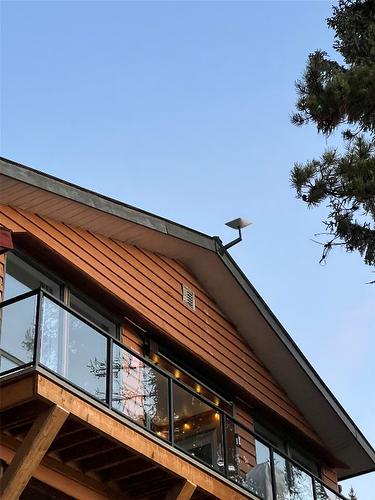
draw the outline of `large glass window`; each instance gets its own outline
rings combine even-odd
[[[277,499],[284,500],[313,500],[313,493],[312,478],[303,471],[288,460],[274,452],[274,464]]]
[[[176,446],[218,471],[224,472],[224,449],[222,427],[222,416],[218,409],[223,409],[232,414],[233,408],[231,404],[164,356],[160,354],[153,353],[150,358],[154,363],[174,377],[173,388],[173,404],[174,442]]]
[[[45,274],[41,272],[13,253],[8,253],[6,257],[5,270],[4,293],[4,301],[14,297],[38,288],[42,288],[58,298],[60,297],[61,285]]]
[[[207,464],[217,470],[223,471],[224,465],[224,455],[221,428],[221,415],[213,405],[209,405],[195,396],[189,391],[174,383],[173,392],[174,430],[174,441],[176,445]]]
[[[258,422],[255,422],[255,431],[272,445],[276,449],[282,452],[310,472],[317,476],[320,476],[319,464],[309,452],[303,449],[303,447],[296,444],[292,439],[287,436],[283,436],[270,428],[271,426],[266,427]]]
[[[117,332],[117,325],[112,321],[102,314],[95,308],[90,306],[88,303],[84,301],[74,293],[70,292],[69,297],[69,303],[70,307],[79,313],[94,324],[106,332],[112,335],[112,336],[116,336]]]

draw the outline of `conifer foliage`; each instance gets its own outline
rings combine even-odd
[[[358,499],[354,491],[353,487],[352,486],[349,492],[349,500],[358,500]]]
[[[348,252],[358,251],[367,265],[375,266],[375,0],[340,0],[337,6],[333,8],[333,14],[327,21],[329,27],[335,30],[334,48],[339,54],[340,62],[333,60],[324,52],[320,50],[310,54],[303,77],[296,84],[298,98],[295,112],[292,116],[292,123],[299,125],[310,123],[316,124],[317,130],[327,136],[338,130],[342,133],[343,141],[336,149],[327,149],[319,159],[314,159],[303,164],[297,162],[291,172],[291,180],[298,197],[311,206],[317,206],[321,204],[328,206],[328,215],[324,221],[325,231],[319,235],[324,236],[321,262],[325,260],[331,249],[338,245],[344,246]]]

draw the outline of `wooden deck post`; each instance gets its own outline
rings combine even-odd
[[[37,418],[20,446],[0,481],[0,495],[3,500],[17,500],[23,491],[62,426],[69,414],[68,412],[59,406],[55,405],[49,409]]]
[[[187,480],[182,483],[182,485],[179,485],[175,488],[169,492],[165,498],[165,500],[190,500],[196,488],[196,485]]]

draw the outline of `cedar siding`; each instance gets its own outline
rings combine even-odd
[[[176,261],[93,233],[5,205],[0,205],[0,224],[13,231],[31,233],[45,245],[62,256],[74,266],[84,272],[104,288],[140,314],[170,337],[248,392],[251,397],[263,404],[315,441],[319,441],[318,437],[302,415],[291,402],[286,394],[260,362],[247,344],[241,338],[234,327],[224,316],[199,284],[198,280]],[[185,283],[196,292],[196,310],[192,311],[183,304],[181,298],[181,283]],[[123,329],[123,340],[132,348],[140,351],[140,344],[134,329],[127,326]]]

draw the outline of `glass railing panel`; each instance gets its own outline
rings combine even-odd
[[[139,358],[118,345],[114,343],[113,348],[112,404],[112,408],[129,418],[138,424],[149,429],[165,440],[169,438],[169,409],[168,378]]]
[[[266,500],[272,500],[272,485],[270,459],[270,453],[269,448],[258,441],[250,433],[230,419],[226,417],[225,422],[227,457],[228,478],[230,479],[260,498]]]
[[[37,295],[19,300],[0,309],[0,372],[4,372],[7,370],[25,365],[33,360],[36,312]]]
[[[272,500],[273,496],[272,491],[272,476],[270,452],[269,447],[257,440],[255,440],[255,456],[256,464],[252,470],[247,474],[246,488],[264,500]]]
[[[102,401],[106,401],[107,352],[107,338],[76,316],[47,297],[43,297],[41,323],[41,337],[40,360],[41,364]]]
[[[274,469],[275,473],[276,495],[277,500],[313,500],[313,494],[312,477],[286,459],[275,452],[274,455]]]
[[[341,497],[326,487],[321,483],[318,481],[314,479],[315,482],[316,500],[341,500]]]
[[[221,430],[221,415],[217,408],[208,404],[179,385],[174,382],[173,387],[174,432],[174,443],[181,449],[218,471],[224,472],[223,436]]]

